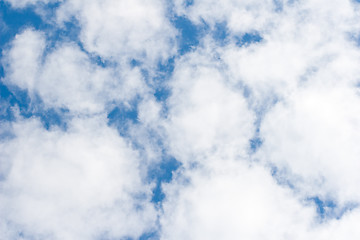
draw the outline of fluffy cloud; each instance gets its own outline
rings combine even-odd
[[[351,35],[356,33],[359,28],[359,17],[351,2],[342,1],[332,5],[324,4],[320,6],[307,1],[290,5],[285,5],[282,12],[276,13],[278,17],[274,18],[272,26],[259,32],[263,39],[260,43],[254,43],[241,48],[231,44],[226,47],[222,55],[223,60],[228,64],[232,81],[241,83],[248,87],[251,92],[253,102],[263,104],[270,98],[283,99],[292,94],[304,81],[312,81],[314,74],[321,74],[322,82],[337,81],[354,83],[359,72],[358,64],[359,60],[359,51],[355,41],[351,39]],[[343,11],[337,11],[340,7]]]
[[[358,229],[360,196],[357,191],[359,170],[360,112],[359,92],[360,56],[358,39],[360,26],[359,4],[354,1],[233,1],[175,0],[172,5],[161,0],[141,1],[99,1],[68,0],[60,2],[52,17],[61,29],[69,20],[79,27],[79,42],[59,42],[50,46],[48,33],[30,29],[21,31],[3,53],[5,76],[3,80],[10,88],[16,86],[28,91],[32,100],[39,98],[46,108],[67,108],[70,114],[66,131],[53,127],[46,131],[36,119],[22,119],[17,116],[15,122],[0,124],[1,133],[11,130],[0,142],[1,213],[0,232],[2,238],[26,238],[83,239],[137,237],[152,229],[160,229],[160,239],[358,239],[360,234]],[[175,158],[182,164],[171,181],[161,186],[166,198],[156,207],[150,203],[152,185],[148,183],[146,171],[162,161],[164,154]],[[199,44],[183,55],[175,52],[177,31],[171,23],[172,13],[188,18],[193,24],[205,26]],[[113,129],[108,126],[106,115],[114,105],[130,106],[134,99],[135,123],[127,124],[127,139],[140,148],[136,151]],[[153,95],[159,60],[164,62],[174,56],[174,72],[161,83],[171,94],[160,101]],[[14,7],[24,7],[33,4],[44,7],[48,1],[10,1]],[[211,39],[218,25],[224,26],[225,41]],[[245,33],[258,36],[258,41],[246,42]],[[255,137],[259,143],[252,149],[250,143]],[[322,205],[313,200],[324,201]]]
[[[80,38],[86,50],[107,59],[113,59],[120,62],[130,60],[134,58],[149,63],[153,63],[166,58],[175,53],[175,41],[176,30],[172,27],[168,18],[166,18],[167,12],[166,1],[159,0],[145,1],[140,0],[130,1],[121,0],[121,1],[114,0],[98,1],[68,0],[58,9],[57,14],[58,22],[68,21],[74,18],[78,20],[81,28]]]
[[[153,228],[156,215],[153,207],[149,201],[151,195],[150,186],[143,183],[139,170],[140,161],[136,152],[129,147],[116,131],[105,125],[102,117],[90,119],[74,119],[69,125],[69,129],[65,132],[55,129],[47,132],[36,119],[22,120],[12,125],[14,138],[0,143],[2,166],[9,166],[3,174],[5,180],[1,181],[0,205],[2,229],[7,229],[1,232],[1,239],[14,239],[21,234],[26,238],[47,239],[95,239],[102,236],[110,238],[126,236],[136,237]]]
[[[359,153],[355,144],[358,140],[358,120],[359,110],[357,106],[359,99],[358,91],[356,87],[358,83],[360,57],[357,43],[350,37],[359,30],[359,16],[356,12],[355,3],[346,1],[335,1],[328,5],[305,1],[285,8],[282,18],[278,19],[276,27],[265,34],[263,42],[237,49],[230,45],[224,52],[224,60],[229,64],[233,81],[240,82],[249,88],[251,93],[250,100],[255,108],[266,109],[262,113],[265,117],[261,124],[260,131],[264,144],[260,151],[259,158],[266,162],[268,161],[295,174],[289,177],[294,181],[304,179],[297,183],[302,186],[308,195],[321,195],[325,198],[329,197],[338,201],[342,204],[346,202],[358,202],[358,197],[353,187],[359,182],[355,173],[359,168],[357,158]],[[271,98],[278,102],[273,109],[268,102]],[[338,7],[343,10],[337,12]]]
[[[260,167],[250,167],[242,162],[219,162],[215,155],[214,160],[218,163],[210,169],[191,171],[186,174],[188,179],[185,183],[181,178],[171,185],[166,186],[167,200],[164,204],[164,217],[162,221],[162,239],[290,239],[303,239],[304,234],[311,226],[314,215],[314,209],[309,206],[302,205],[289,189],[285,189],[278,185],[267,171]]]
[[[359,166],[358,161],[359,103],[358,79],[359,73],[359,49],[353,37],[358,33],[359,25],[356,2],[335,1],[330,4],[307,1],[290,3],[279,3],[282,7],[276,11],[272,4],[252,9],[251,4],[245,1],[243,6],[227,1],[212,5],[204,1],[195,1],[189,6],[177,0],[177,10],[199,25],[202,20],[211,26],[226,21],[230,40],[224,47],[204,44],[205,54],[201,46],[195,53],[191,53],[198,61],[193,61],[194,57],[189,57],[184,60],[190,67],[185,68],[183,62],[177,62],[172,84],[173,96],[169,99],[170,113],[169,118],[174,125],[169,125],[170,148],[180,161],[196,163],[185,167],[181,173],[185,176],[166,186],[167,200],[164,205],[163,226],[163,239],[187,238],[232,239],[241,237],[255,239],[335,239],[340,236],[348,236],[354,240],[358,234],[355,226],[358,216],[358,210],[346,210],[349,205],[356,206],[359,201],[357,191]],[[231,153],[231,146],[237,146],[237,151],[244,153],[251,137],[257,134],[253,126],[256,112],[260,131],[259,135],[263,143],[254,155],[240,154],[238,160],[255,160],[253,168],[242,167],[230,153],[224,157],[221,152]],[[325,201],[335,201],[334,210],[325,209],[320,211],[333,211],[333,216],[326,216],[324,222],[318,222],[315,212],[315,206],[310,206],[308,200],[317,195]],[[240,47],[232,40],[233,36],[247,31],[259,33],[263,40]],[[232,25],[231,16],[240,10],[256,16],[261,9],[265,11],[255,23],[244,24],[242,17],[237,18],[238,29]],[[232,94],[223,90],[229,85],[237,99],[241,99],[242,91],[246,93],[248,107],[234,106],[235,112],[229,108],[238,101],[231,98]],[[275,166],[278,171],[274,176],[279,181],[274,183],[270,176],[270,170],[263,166]],[[217,65],[208,64],[209,52],[216,52]],[[241,115],[245,125],[236,120],[236,113]],[[253,176],[258,171],[262,172],[255,182]],[[219,125],[212,123],[224,116]],[[279,208],[277,204],[291,207],[287,209]],[[220,171],[227,163],[230,167],[226,170]],[[280,187],[280,183],[291,183]],[[197,87],[204,80],[204,85]],[[229,122],[235,120],[234,126]],[[276,225],[278,219],[282,224]],[[210,114],[218,109],[218,113]]]
[[[265,139],[262,151],[262,158],[273,162],[280,167],[289,167],[293,173],[301,176],[308,182],[309,194],[318,192],[324,195],[328,194],[341,202],[358,202],[360,198],[356,189],[360,180],[358,174],[360,167],[358,157],[360,153],[357,143],[360,139],[360,119],[359,96],[355,88],[335,87],[325,87],[321,84],[317,88],[311,84],[311,88],[306,88],[294,94],[284,104],[279,104],[270,111],[264,120],[261,130],[261,135]]]
[[[253,133],[254,128],[253,124],[254,120],[254,115],[250,112],[240,89],[233,88],[226,80],[226,76],[220,66],[215,62],[209,59],[215,58],[210,53],[194,53],[187,56],[182,59],[177,63],[172,81],[169,84],[172,90],[172,95],[168,101],[169,115],[166,126],[170,141],[169,142],[171,152],[181,161],[189,161],[203,155],[210,155],[216,152],[221,152],[224,156],[239,157],[246,155],[246,146]]]
[[[20,87],[24,89],[28,89],[32,90],[37,77],[38,68],[41,63],[43,52],[46,46],[46,43],[43,34],[30,30],[26,30],[21,34],[16,36],[12,43],[12,50],[5,54],[6,58],[3,62],[5,63],[5,67],[8,71],[7,75],[7,79]]]
[[[340,219],[329,219],[325,221],[319,220],[315,211],[315,206],[304,200],[290,189],[279,185],[269,173],[267,169],[255,165],[249,166],[240,162],[221,162],[216,159],[212,161],[218,164],[206,169],[188,171],[172,183],[164,187],[167,198],[164,204],[164,214],[161,220],[162,226],[161,239],[240,239],[295,239],[309,239],[330,240],[342,238],[357,239],[360,235],[357,225],[360,214],[358,209],[346,212]]]
[[[44,33],[28,29],[16,36],[4,60],[6,67],[5,68],[7,75],[5,79],[8,84],[17,86],[28,91],[33,98],[37,95],[44,101],[47,107],[66,108],[75,113],[88,114],[103,112],[109,104],[121,101],[127,101],[139,94],[145,94],[147,87],[138,69],[132,69],[127,65],[116,67],[103,68],[99,66],[85,53],[76,45],[71,43],[64,43],[60,44],[53,49],[47,50],[47,44]]]

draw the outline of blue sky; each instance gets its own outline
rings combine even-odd
[[[0,108],[0,239],[255,239],[353,239],[360,237],[357,224],[360,219],[358,186],[360,123],[359,73],[360,53],[358,41],[360,30],[357,1],[335,1],[329,5],[324,1],[253,1],[173,0],[129,1],[35,0],[8,0],[0,2]]]

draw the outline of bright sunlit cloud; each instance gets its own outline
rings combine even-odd
[[[306,239],[324,240],[359,239],[360,203],[359,184],[360,158],[360,2],[353,0],[316,1],[230,0],[148,0],[5,0],[0,3],[0,95],[0,239],[108,240],[119,239],[194,239],[249,239],[253,240]]]

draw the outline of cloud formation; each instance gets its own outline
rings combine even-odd
[[[22,26],[2,47],[1,58],[0,187],[0,238],[7,239],[263,239],[358,239],[360,235],[357,225],[360,219],[358,187],[360,126],[360,50],[360,4],[356,1],[251,1],[173,0],[129,1],[99,0],[27,1],[8,0],[2,5],[10,11],[33,11],[41,17],[42,24]],[[64,124],[45,123],[44,115]],[[12,26],[4,14],[4,26]],[[47,115],[51,111],[57,113],[56,117]]]
[[[95,239],[103,237],[114,238],[123,236],[138,237],[141,233],[154,227],[155,211],[149,201],[151,186],[143,185],[139,170],[140,161],[137,153],[113,130],[105,125],[102,116],[90,119],[76,119],[70,122],[66,133],[59,129],[45,130],[37,119],[20,120],[12,125],[13,138],[0,144],[3,170],[1,175],[5,178],[1,185],[1,239],[17,239],[21,236],[25,239]]]

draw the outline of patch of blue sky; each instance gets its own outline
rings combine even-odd
[[[348,32],[347,37],[350,41],[350,42],[354,43],[357,47],[360,47],[360,32],[355,33],[351,32],[353,33],[349,33]]]
[[[193,23],[187,18],[183,16],[176,16],[171,19],[172,23],[178,30],[180,34],[179,35],[177,41],[178,39],[178,53],[181,55],[193,50],[199,45],[200,41],[200,40],[206,33],[208,29],[208,26],[204,23],[197,25]]]
[[[273,3],[275,7],[275,11],[277,12],[281,12],[282,11],[284,6],[283,7],[283,2],[280,0],[273,0]]]
[[[322,199],[318,196],[314,196],[307,199],[308,201],[313,202],[316,206],[318,216],[322,219],[323,219],[330,216],[334,214],[334,209],[336,209],[337,205],[334,201],[330,200],[326,200]]]
[[[71,21],[65,22],[63,26],[59,27],[51,22],[48,18],[45,22],[41,16],[37,14],[36,10],[30,6],[25,8],[19,9],[15,9],[10,6],[10,4],[2,1],[0,3],[0,17],[3,24],[0,33],[1,34],[0,43],[1,48],[14,38],[16,34],[20,33],[24,30],[29,28],[41,31],[45,33],[49,41],[49,45],[48,48],[52,48],[57,42],[62,41],[74,40],[78,39],[79,28],[76,19],[71,19]],[[55,11],[59,4],[60,3],[56,3],[50,4],[42,4],[43,12],[48,14],[50,19],[53,16]]]
[[[239,36],[235,36],[235,42],[237,46],[242,47],[247,46],[254,43],[258,43],[262,41],[263,39],[261,35],[259,33],[255,32],[248,32],[250,33],[245,33]]]
[[[181,163],[174,158],[170,156],[163,156],[162,161],[157,164],[153,165],[148,171],[148,179],[151,181],[156,183],[156,185],[154,189],[153,188],[153,193],[152,202],[157,204],[161,203],[164,199],[165,195],[162,190],[162,183],[166,183],[170,182],[173,178],[173,173],[181,167]]]
[[[154,81],[155,85],[154,90],[154,96],[157,101],[162,104],[162,111],[163,117],[166,117],[168,113],[168,109],[167,102],[168,99],[171,95],[171,89],[168,84],[168,82],[170,79],[173,73],[175,64],[175,57],[173,57],[168,59],[165,63],[159,63],[157,67],[157,74],[155,77]]]
[[[69,40],[78,45],[81,51],[86,54],[89,59],[91,63],[103,68],[114,67],[118,66],[119,65],[115,61],[108,58],[104,58],[96,54],[97,53],[87,51],[83,44],[79,39],[80,29],[79,25],[76,24],[78,23],[72,23],[68,22],[68,28],[63,30],[65,31],[63,32],[73,32],[73,34],[72,38],[68,39]],[[136,66],[136,62],[140,67],[141,63],[140,61],[132,60],[130,63],[131,66],[134,67]]]
[[[213,30],[211,34],[213,39],[221,46],[222,46],[226,45],[229,41],[229,32],[227,27],[227,23],[225,22],[219,22],[221,23],[216,23]]]
[[[9,43],[15,36],[17,34],[28,28],[44,31],[50,43],[46,51],[51,51],[52,47],[54,47],[56,43],[66,40],[73,40],[77,38],[79,30],[73,22],[65,23],[64,28],[58,28],[51,24],[44,21],[35,11],[34,7],[27,7],[23,9],[12,9],[9,3],[2,1],[0,3],[0,19],[2,22],[0,33],[0,57],[3,57],[3,50],[7,48]],[[34,117],[38,117],[41,121],[46,129],[50,129],[54,125],[66,130],[66,125],[65,116],[68,111],[62,108],[58,109],[52,108],[45,108],[40,98],[31,99],[26,91],[12,86],[10,87],[6,85],[0,80],[0,101],[2,108],[0,119],[3,121],[14,121],[14,115],[13,108],[17,106],[21,116],[27,118]],[[48,13],[54,12],[58,4],[45,4],[41,7],[45,8]],[[5,74],[3,66],[0,64],[0,78],[3,78]]]
[[[46,25],[42,20],[40,16],[36,14],[32,8],[19,9],[15,9],[11,8],[10,4],[4,1],[0,1],[0,17],[3,22],[3,26],[0,32],[1,36],[0,40],[0,44],[1,48],[18,33],[25,29],[30,27],[36,29],[40,29]]]
[[[10,89],[0,81],[0,93],[2,105],[6,108],[6,111],[1,112],[3,113],[1,117],[2,120],[11,121],[15,120],[15,116],[12,108],[16,106],[19,110],[21,115],[25,116],[23,117],[28,117],[30,110],[30,104],[31,100],[26,91],[18,89],[16,89],[12,91],[8,90]]]
[[[114,108],[109,112],[107,116],[108,120],[108,125],[116,127],[120,135],[125,137],[129,135],[128,131],[130,126],[130,125],[139,123],[138,118],[138,104],[140,99],[138,98],[137,98],[127,104],[128,105],[122,104],[120,104]]]
[[[171,91],[170,87],[169,87],[165,85],[163,86],[161,86],[156,89],[155,90],[154,95],[157,100],[157,101],[161,102],[165,102],[169,97],[171,95]]]
[[[139,240],[156,240],[160,239],[159,233],[156,231],[152,232],[146,233],[141,236],[140,236]]]
[[[295,185],[294,184],[288,177],[289,176],[293,175],[292,174],[288,172],[288,170],[284,168],[280,168],[272,164],[269,164],[270,172],[272,176],[279,185],[287,187],[294,190],[295,189]]]
[[[131,59],[130,64],[130,65],[132,68],[136,67],[140,67],[142,64],[142,62],[136,59]]]
[[[0,81],[0,101],[1,107],[0,116],[0,120],[5,120],[9,121],[13,119],[13,116],[10,106],[12,106],[16,100],[17,99],[13,97],[13,95],[5,85]]]
[[[185,1],[185,6],[188,7],[194,4],[194,0],[185,0],[184,3]]]
[[[81,28],[76,18],[72,17],[70,21],[65,22],[60,26],[56,26],[52,25],[47,28],[48,29],[43,29],[47,34],[48,39],[52,48],[56,43],[61,42],[67,42],[71,41],[76,43],[81,47],[79,48],[83,48],[79,40],[79,36]]]
[[[52,126],[56,126],[64,130],[66,129],[66,122],[68,110],[64,108],[54,109],[56,108],[45,108],[40,98],[30,99],[27,91],[14,87],[11,90],[5,85],[0,81],[0,103],[3,108],[0,115],[0,120],[5,121],[14,121],[15,119],[14,107],[17,107],[21,116],[25,118],[38,117],[41,121],[44,127],[49,130]]]
[[[250,139],[249,143],[250,141],[250,151],[251,153],[255,153],[262,145],[263,144],[263,140],[258,136],[253,137],[252,139]]]
[[[318,196],[313,196],[306,199],[306,200],[315,204],[318,216],[320,221],[322,222],[331,219],[341,219],[342,216],[346,213],[358,207],[358,204],[354,203],[348,203],[343,206],[339,206],[334,200],[328,199],[324,199]]]
[[[48,130],[52,127],[55,126],[59,127],[60,129],[65,130],[67,129],[67,121],[66,121],[69,117],[67,116],[69,112],[69,110],[64,108],[54,109],[56,108],[51,108],[49,109],[44,110],[37,112],[35,112],[35,116],[39,117],[44,127]]]
[[[159,62],[156,69],[157,74],[156,75],[154,81],[155,79],[155,83],[161,83],[167,80],[171,77],[174,70],[175,64],[175,57],[172,57],[163,62]]]
[[[41,16],[39,16],[34,8],[30,6],[22,9],[17,9],[11,8],[10,4],[2,1],[0,3],[0,21],[2,21],[2,27],[0,30],[0,49],[4,49],[9,42],[15,37],[15,35],[20,33],[24,30],[28,28],[41,31],[46,35],[48,41],[47,48],[45,51],[45,55],[55,47],[58,42],[67,42],[71,41],[76,43],[82,48],[79,38],[80,28],[77,21],[74,17],[60,26],[56,25],[52,21],[48,19],[44,21]],[[50,3],[48,4],[43,4],[42,7],[44,11],[50,18],[54,16],[56,8],[58,7],[60,3]]]

